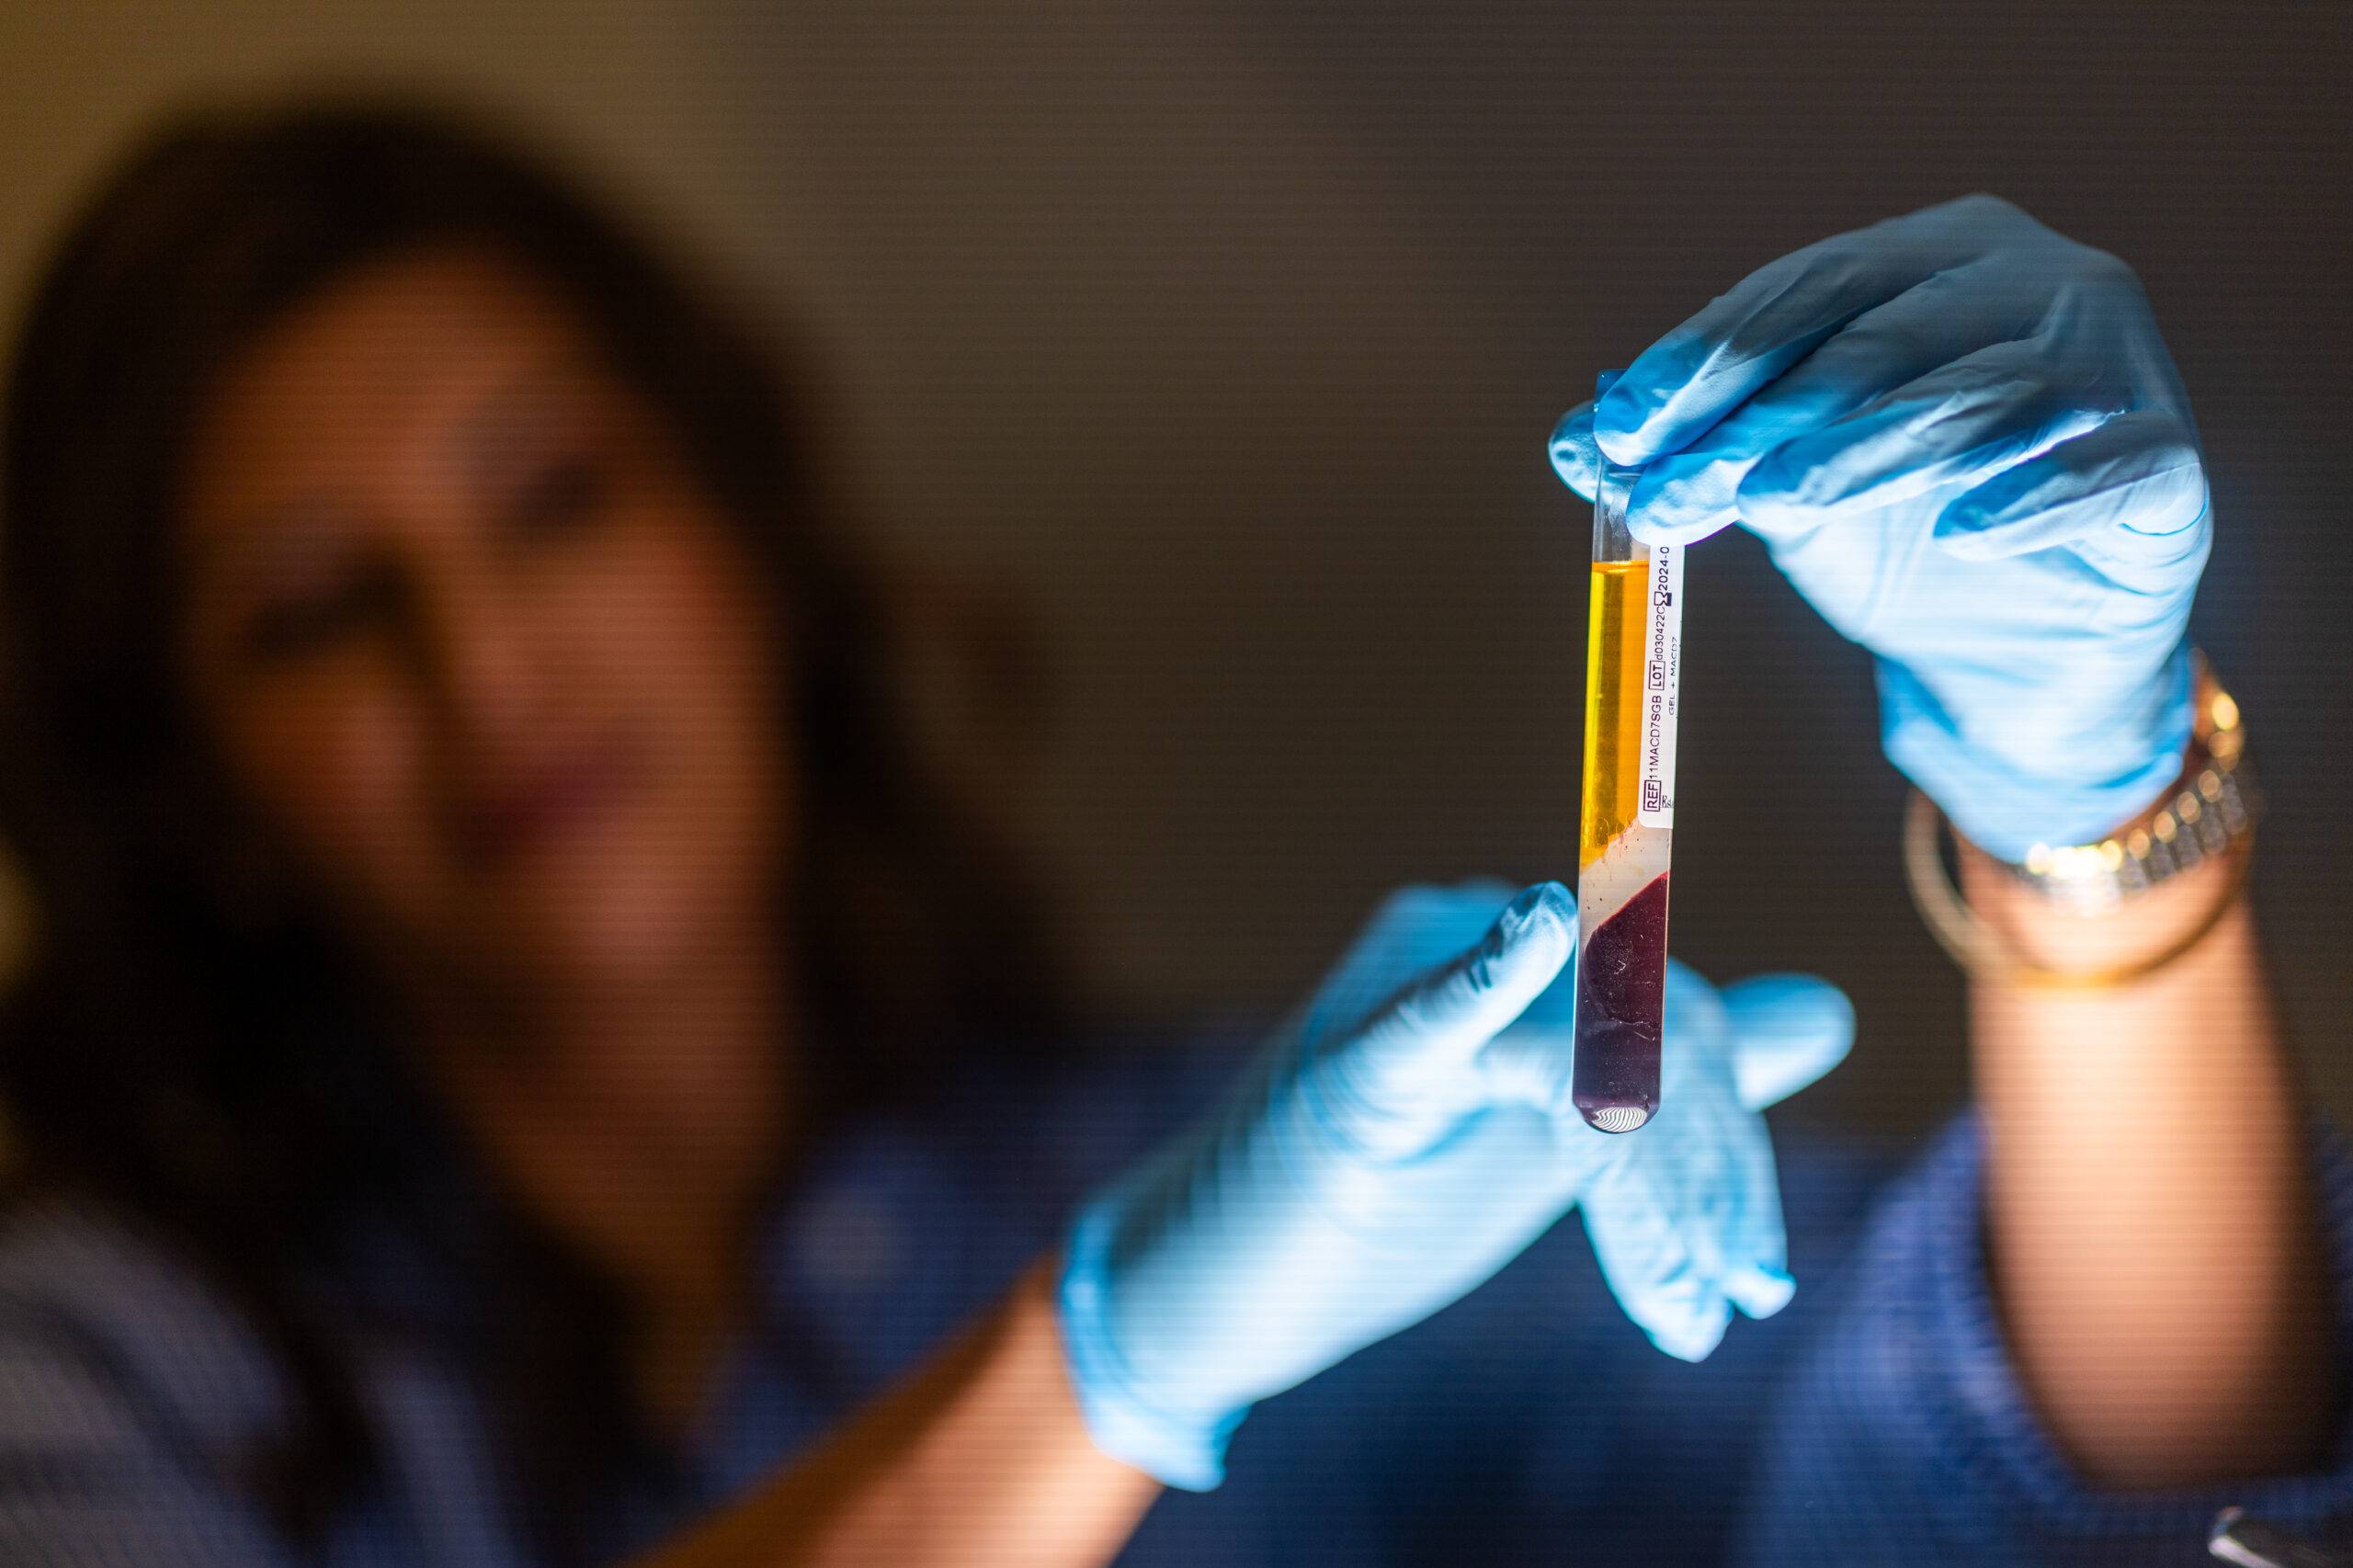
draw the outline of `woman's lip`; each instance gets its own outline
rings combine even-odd
[[[479,865],[497,865],[557,836],[608,808],[636,775],[636,748],[616,740],[573,748],[544,757],[510,774],[508,780],[472,798],[458,812],[458,837],[468,861]]]

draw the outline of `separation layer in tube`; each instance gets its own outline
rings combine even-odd
[[[1586,722],[1578,883],[1581,938],[1577,953],[1572,1098],[1587,1122],[1607,1132],[1631,1132],[1651,1119],[1659,1103],[1682,600],[1683,546],[1646,547],[1632,540],[1623,521],[1626,497],[1639,471],[1604,465],[1597,483],[1587,644]]]

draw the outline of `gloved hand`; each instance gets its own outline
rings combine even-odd
[[[2185,392],[2136,278],[2119,259],[2064,238],[1995,197],[1972,196],[1821,242],[1763,267],[1645,350],[1598,399],[1564,415],[1552,441],[1555,467],[1589,497],[1597,440],[1613,462],[1649,465],[1631,495],[1630,528],[1643,540],[1690,541],[1737,520],[1763,538],[1782,572],[1836,629],[1877,655],[1886,751],[1971,839],[1996,856],[2018,861],[2031,845],[2090,841],[2135,813],[2173,779],[2189,733],[2191,690],[2184,627],[2211,536],[2200,447]]]
[[[1277,1033],[1256,1068],[1212,1116],[1096,1195],[1067,1237],[1061,1290],[1062,1324],[1074,1389],[1097,1446],[1172,1484],[1201,1490],[1220,1481],[1226,1440],[1249,1407],[1451,1302],[1495,1273],[1579,1200],[1612,1293],[1663,1349],[1696,1360],[1717,1344],[1735,1306],[1756,1317],[1779,1310],[1791,1292],[1771,1154],[1758,1109],[1817,1078],[1845,1054],[1853,1024],[1844,994],[1802,975],[1763,978],[1719,994],[1681,965],[1669,965],[1661,1110],[1642,1131],[1614,1138],[1587,1127],[1569,1101],[1575,904],[1557,882],[1509,900],[1499,884],[1407,891],[1391,898],[1308,1005]]]

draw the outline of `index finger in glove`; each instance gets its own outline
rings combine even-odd
[[[1961,267],[1936,273],[1890,301],[1862,313],[1688,445],[1648,464],[1629,496],[1628,523],[1636,539],[1651,544],[1693,542],[1739,520],[1737,494],[1750,470],[1774,449],[1854,414],[1887,392],[2016,334],[2017,302],[1981,268]]]
[[[1822,241],[1766,265],[1645,349],[1599,401],[1593,421],[1597,443],[1614,463],[1641,464],[1682,448],[1855,318],[1981,249],[1987,226],[2033,221],[1996,198],[1973,195]]]
[[[1830,521],[1863,516],[1941,487],[1979,483],[2123,414],[2131,393],[2120,382],[2095,375],[2052,375],[2040,343],[2027,339],[1996,344],[1961,358],[1890,392],[1853,414],[1772,449],[1741,481],[1736,499],[1744,523],[1768,540],[1797,536]]]
[[[1528,1008],[1559,975],[1574,949],[1575,910],[1566,890],[1554,881],[1529,888],[1506,905],[1477,945],[1452,960],[1411,981],[1349,1029],[1338,1051],[1358,1081],[1384,1080],[1420,1062],[1445,1070],[1460,1065]]]
[[[1597,486],[1599,464],[1593,427],[1595,400],[1589,399],[1567,411],[1556,424],[1548,446],[1549,455],[1559,478],[1583,498],[1593,501]]]

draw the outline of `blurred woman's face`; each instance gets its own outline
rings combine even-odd
[[[340,283],[287,315],[233,366],[204,410],[185,472],[180,517],[186,565],[185,665],[198,713],[273,854],[286,855],[386,957],[498,991],[553,988],[585,998],[673,970],[770,909],[788,809],[776,626],[741,549],[656,414],[599,364],[574,321],[529,276],[483,253],[449,250],[389,262]]]

